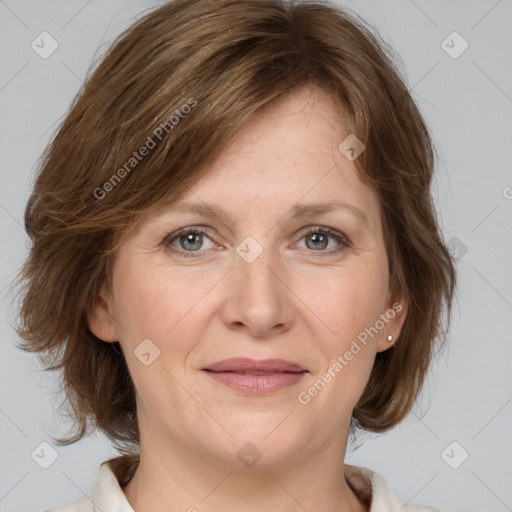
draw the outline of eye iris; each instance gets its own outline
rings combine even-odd
[[[323,234],[313,233],[315,234],[308,235],[306,238],[306,245],[307,245],[309,249],[317,249],[319,248],[324,249],[326,248],[328,244],[327,240],[329,240],[327,236]],[[314,240],[314,246],[313,244],[312,248],[308,242],[308,240]]]
[[[201,247],[202,243],[202,234],[198,233],[189,233],[180,237],[180,243],[181,247],[185,250],[189,250],[196,251]],[[196,242],[194,244],[194,238],[196,238]]]

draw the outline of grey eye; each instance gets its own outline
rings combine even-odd
[[[328,245],[329,235],[317,233],[313,233],[305,236],[304,238],[306,241],[306,246],[310,249],[316,250],[321,249],[325,249]],[[308,240],[312,242],[308,243]]]

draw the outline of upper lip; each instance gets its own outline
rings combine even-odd
[[[214,363],[202,369],[217,372],[253,372],[257,371],[272,372],[300,372],[307,371],[298,364],[293,362],[282,359],[274,359],[256,360],[248,358],[230,358]]]

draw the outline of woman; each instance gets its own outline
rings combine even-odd
[[[102,464],[92,494],[51,512],[199,510],[434,511],[431,507],[406,505],[377,472],[343,463],[348,439],[359,430],[388,431],[406,417],[420,391],[437,343],[444,340],[443,311],[449,314],[456,281],[454,265],[440,234],[430,192],[435,157],[428,129],[382,42],[353,16],[327,3],[268,0],[180,0],[167,3],[145,16],[119,37],[85,84],[46,153],[26,210],[26,227],[33,245],[20,278],[23,285],[19,330],[25,350],[37,353],[50,369],[62,369],[65,391],[77,430],[57,443],[70,444],[99,428],[122,454]]]

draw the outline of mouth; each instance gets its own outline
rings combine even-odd
[[[296,373],[306,371],[302,366],[294,362],[281,359],[276,359],[256,360],[248,358],[231,358],[214,363],[203,369],[215,372],[226,372],[245,373],[254,372],[273,373],[277,372],[281,373],[285,372]]]
[[[217,362],[202,369],[206,374],[218,382],[230,388],[243,394],[260,395],[272,393],[296,384],[309,372],[296,363],[280,359],[255,360],[247,358],[234,358]]]

